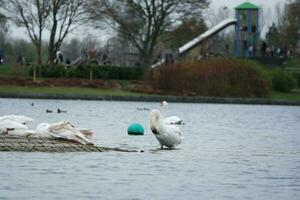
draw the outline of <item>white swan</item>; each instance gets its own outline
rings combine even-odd
[[[34,131],[27,129],[29,128],[25,125],[29,122],[33,122],[33,119],[25,116],[17,115],[6,115],[0,117],[0,133],[2,134],[6,134],[23,136],[27,136],[27,135],[32,133]]]
[[[34,135],[40,138],[56,138],[68,140],[76,142],[82,144],[94,144],[90,141],[92,138],[94,133],[90,130],[88,129],[84,129],[76,128],[70,123],[65,121],[61,121],[56,123],[51,124],[47,123],[42,123],[38,125],[35,131]]]
[[[168,102],[166,101],[162,101],[161,104],[162,107],[164,108],[168,106]]]
[[[183,120],[176,116],[170,116],[165,118],[164,117],[164,121],[163,119],[164,124],[177,125],[181,125],[185,124],[183,122]]]
[[[181,143],[183,137],[181,136],[181,132],[180,128],[174,125],[164,123],[162,115],[159,110],[152,110],[150,114],[150,127],[152,132],[160,143],[162,150],[164,145],[165,146],[169,148],[173,148]]]
[[[183,121],[183,120],[176,116],[168,116],[170,117],[165,117],[163,121],[165,125],[166,124],[182,125],[184,124]],[[168,102],[167,101],[163,101],[161,102],[161,106],[162,108],[164,113],[168,106]]]
[[[0,121],[3,120],[7,120],[5,119],[17,122],[25,125],[30,122],[31,122],[35,121],[31,118],[23,115],[5,115],[0,117]]]

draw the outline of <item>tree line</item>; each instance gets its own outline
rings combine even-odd
[[[294,53],[295,54],[300,54],[300,0],[289,0],[285,5],[283,9],[277,8],[278,19],[273,24],[269,29],[266,35],[266,41],[270,46],[279,48],[288,49]]]
[[[3,0],[1,10],[5,17],[17,25],[25,28],[30,39],[30,40],[35,48],[36,60],[37,65],[42,63],[42,48],[44,31],[47,27],[50,33],[48,40],[48,60],[51,64],[54,61],[56,52],[60,47],[63,41],[71,31],[81,24],[85,23],[85,13],[84,11],[85,1],[81,0],[8,0]]]
[[[164,33],[173,27],[175,22],[186,20],[196,16],[201,16],[202,10],[208,6],[207,0],[127,0],[123,1],[113,0],[0,0],[1,5],[0,12],[0,18],[8,20],[20,27],[24,27],[31,42],[35,48],[36,60],[37,65],[42,63],[42,52],[43,42],[46,41],[48,45],[48,49],[47,54],[48,58],[48,62],[53,63],[56,53],[69,33],[81,26],[88,23],[95,27],[100,27],[109,26],[121,37],[127,40],[137,49],[141,62],[143,66],[149,66],[153,58],[156,46]],[[50,31],[49,38],[45,38],[45,30]]]
[[[203,16],[203,12],[209,5],[209,0],[118,0],[0,0],[1,7],[0,10],[0,49],[4,44],[5,34],[8,35],[8,27],[6,22],[12,22],[18,26],[25,28],[28,36],[34,48],[35,56],[35,63],[40,64],[46,59],[49,63],[53,63],[56,57],[56,53],[62,46],[66,38],[71,32],[76,31],[79,26],[86,25],[91,26],[96,29],[102,29],[110,27],[115,35],[127,41],[135,48],[142,66],[148,66],[152,64],[159,50],[167,46],[172,46],[176,48],[188,41],[207,29],[206,23],[207,19]],[[280,42],[285,45],[291,46],[296,51],[299,47],[300,33],[299,26],[300,0],[290,0],[286,3],[283,14],[278,14],[278,30],[276,34],[281,33],[280,37],[274,36],[270,41]],[[47,32],[51,34],[44,34]]]

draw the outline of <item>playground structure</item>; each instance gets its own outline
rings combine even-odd
[[[253,4],[246,2],[246,3],[240,5],[240,6],[236,7],[236,16],[237,22],[235,28],[235,33],[234,56],[237,57],[252,57],[256,55],[256,51],[258,43],[259,35],[260,35],[259,30],[259,8]]]
[[[259,35],[260,35],[259,28],[259,9],[256,5],[246,2],[235,8],[236,12],[236,18],[232,18],[226,19],[221,22],[215,26],[185,44],[179,48],[177,52],[179,59],[190,58],[194,58],[199,54],[202,42],[219,33],[219,32],[232,25],[235,25],[234,55],[236,57],[248,57],[255,56],[258,43]],[[154,68],[163,64],[167,61],[166,57],[160,60],[151,67]]]

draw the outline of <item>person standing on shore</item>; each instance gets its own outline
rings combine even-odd
[[[248,50],[249,56],[250,57],[254,56],[253,55],[253,46],[250,45]]]
[[[63,56],[61,51],[59,49],[56,54],[56,58],[58,62],[58,64],[62,64],[63,62]]]

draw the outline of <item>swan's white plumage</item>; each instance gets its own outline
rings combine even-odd
[[[162,101],[161,104],[162,107],[165,108],[168,106],[168,102],[166,101]]]
[[[183,120],[176,116],[169,116],[171,117],[167,117],[163,119],[164,124],[168,124],[179,125],[183,124]]]
[[[150,127],[157,140],[158,140],[161,145],[161,147],[165,146],[169,148],[173,148],[181,143],[183,138],[181,135],[182,135],[180,128],[174,125],[170,124],[165,124],[164,121],[162,114],[157,110],[152,110],[150,114]]]
[[[32,131],[28,129],[28,127],[24,124],[26,124],[33,121],[33,119],[25,116],[13,115],[6,115],[0,117],[0,126],[1,134],[8,134],[15,135],[24,136],[28,135]]]
[[[36,135],[37,137],[46,138],[57,138],[69,140],[77,142],[83,144],[91,144],[93,143],[89,140],[92,139],[93,133],[92,131],[88,129],[84,129],[76,128],[70,123],[65,121],[61,121],[56,123],[51,124],[47,123],[41,123],[36,129]]]
[[[35,121],[31,118],[23,115],[5,115],[0,117],[0,121],[3,120],[7,120],[5,119],[17,122],[23,124],[27,124],[27,123]]]
[[[52,137],[52,133],[49,130],[49,128],[50,124],[48,123],[42,123],[38,125],[35,131],[35,136],[36,136],[40,138],[50,138]]]
[[[163,119],[163,123],[166,124],[171,124],[180,125],[184,124],[183,121],[183,120],[176,116],[168,116],[170,117],[166,117]],[[168,106],[168,102],[166,101],[162,101],[161,104],[163,111],[164,115],[165,114],[165,110],[166,110]]]
[[[83,128],[79,128],[81,129],[77,129],[89,140],[92,140],[94,136],[94,132],[89,129]]]

